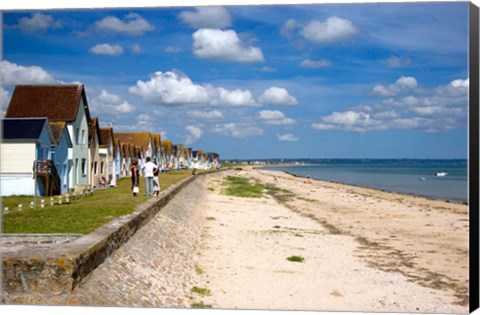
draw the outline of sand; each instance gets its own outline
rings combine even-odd
[[[211,178],[205,188],[209,193],[199,206],[204,214],[205,221],[199,247],[194,255],[197,272],[193,280],[197,287],[210,290],[205,293],[192,293],[192,303],[201,303],[220,309],[295,310],[381,312],[468,313],[468,240],[469,226],[467,205],[451,203],[351,186],[318,181],[310,181],[280,172],[243,168],[243,170],[227,171]],[[291,191],[289,198],[275,198],[269,195],[259,198],[243,198],[222,194],[223,178],[228,175],[240,176]],[[293,262],[286,259],[292,256],[302,257],[304,262]]]

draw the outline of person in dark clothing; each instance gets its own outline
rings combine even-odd
[[[131,172],[132,190],[132,195],[135,196],[139,193],[139,181],[140,171],[138,168],[138,163],[137,161],[133,161],[131,169],[130,168]]]

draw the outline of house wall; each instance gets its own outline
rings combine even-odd
[[[68,132],[72,140],[73,146],[70,150],[73,164],[69,176],[69,188],[73,188],[77,185],[90,185],[88,173],[89,171],[90,161],[88,147],[88,124],[85,112],[83,99],[81,99],[77,114],[77,119],[73,122],[69,122],[67,125]],[[83,160],[86,166],[82,169]]]
[[[69,161],[68,152],[69,148],[68,143],[69,142],[68,135],[68,131],[64,128],[60,141],[57,145],[53,150],[55,152],[53,159],[59,175],[61,180],[61,193],[63,194],[68,192],[69,184],[69,178],[68,173]]]
[[[90,182],[92,187],[97,187],[99,184],[99,179],[102,175],[101,170],[101,160],[100,153],[99,140],[96,133],[93,137],[93,142],[89,147],[89,154],[90,160],[89,164],[90,174],[90,178],[89,182]]]
[[[33,162],[36,158],[36,144],[32,142],[33,143],[2,143],[0,146],[1,155],[0,156],[1,164],[0,162],[1,167],[2,179],[4,174],[26,174],[28,173],[30,177],[33,177]]]

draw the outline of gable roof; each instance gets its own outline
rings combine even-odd
[[[115,132],[114,135],[114,140],[118,140],[122,143],[124,143],[132,145],[136,147],[140,150],[140,147],[144,154],[145,154],[148,147],[150,143],[151,135],[149,132]]]
[[[39,139],[43,130],[46,125],[49,127],[47,123],[49,119],[43,118],[27,118],[23,119],[19,118],[17,119],[2,119],[2,130],[3,140],[13,140],[34,141]],[[54,141],[53,136],[49,130],[50,136],[51,141]]]
[[[105,147],[109,145],[110,143],[114,141],[113,134],[113,128],[109,127],[110,128],[100,128],[100,146]],[[118,138],[115,142],[119,141],[119,139]]]
[[[66,122],[62,122],[58,121],[60,122],[50,122],[49,124],[52,131],[53,136],[56,144],[58,144],[61,142],[61,138],[66,126]],[[70,136],[68,132],[66,132],[69,148],[72,144]]]
[[[88,125],[88,143],[92,145],[92,141],[94,141],[94,135],[97,134],[97,138],[99,143],[100,143],[100,131],[97,117],[93,117],[89,120]]]
[[[6,118],[10,118],[47,117],[51,122],[60,121],[64,121],[68,122],[75,121],[81,100],[83,100],[88,122],[90,120],[90,116],[84,85],[16,85],[10,101],[10,103],[5,115]]]

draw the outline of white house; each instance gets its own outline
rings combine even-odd
[[[46,117],[51,122],[65,122],[70,137],[72,141],[72,146],[69,150],[68,183],[70,189],[80,189],[91,186],[88,175],[90,160],[88,146],[88,125],[90,120],[90,116],[84,85],[16,85],[4,118],[35,118]]]
[[[0,147],[1,171],[1,196],[22,195],[46,195],[48,186],[52,188],[52,194],[59,193],[60,187],[60,178],[42,177],[34,175],[34,161],[42,161],[44,166],[49,167],[51,171],[56,172],[55,167],[51,161],[52,145],[56,143],[47,118],[23,118],[21,119],[2,119],[2,132],[3,136],[2,143]]]

